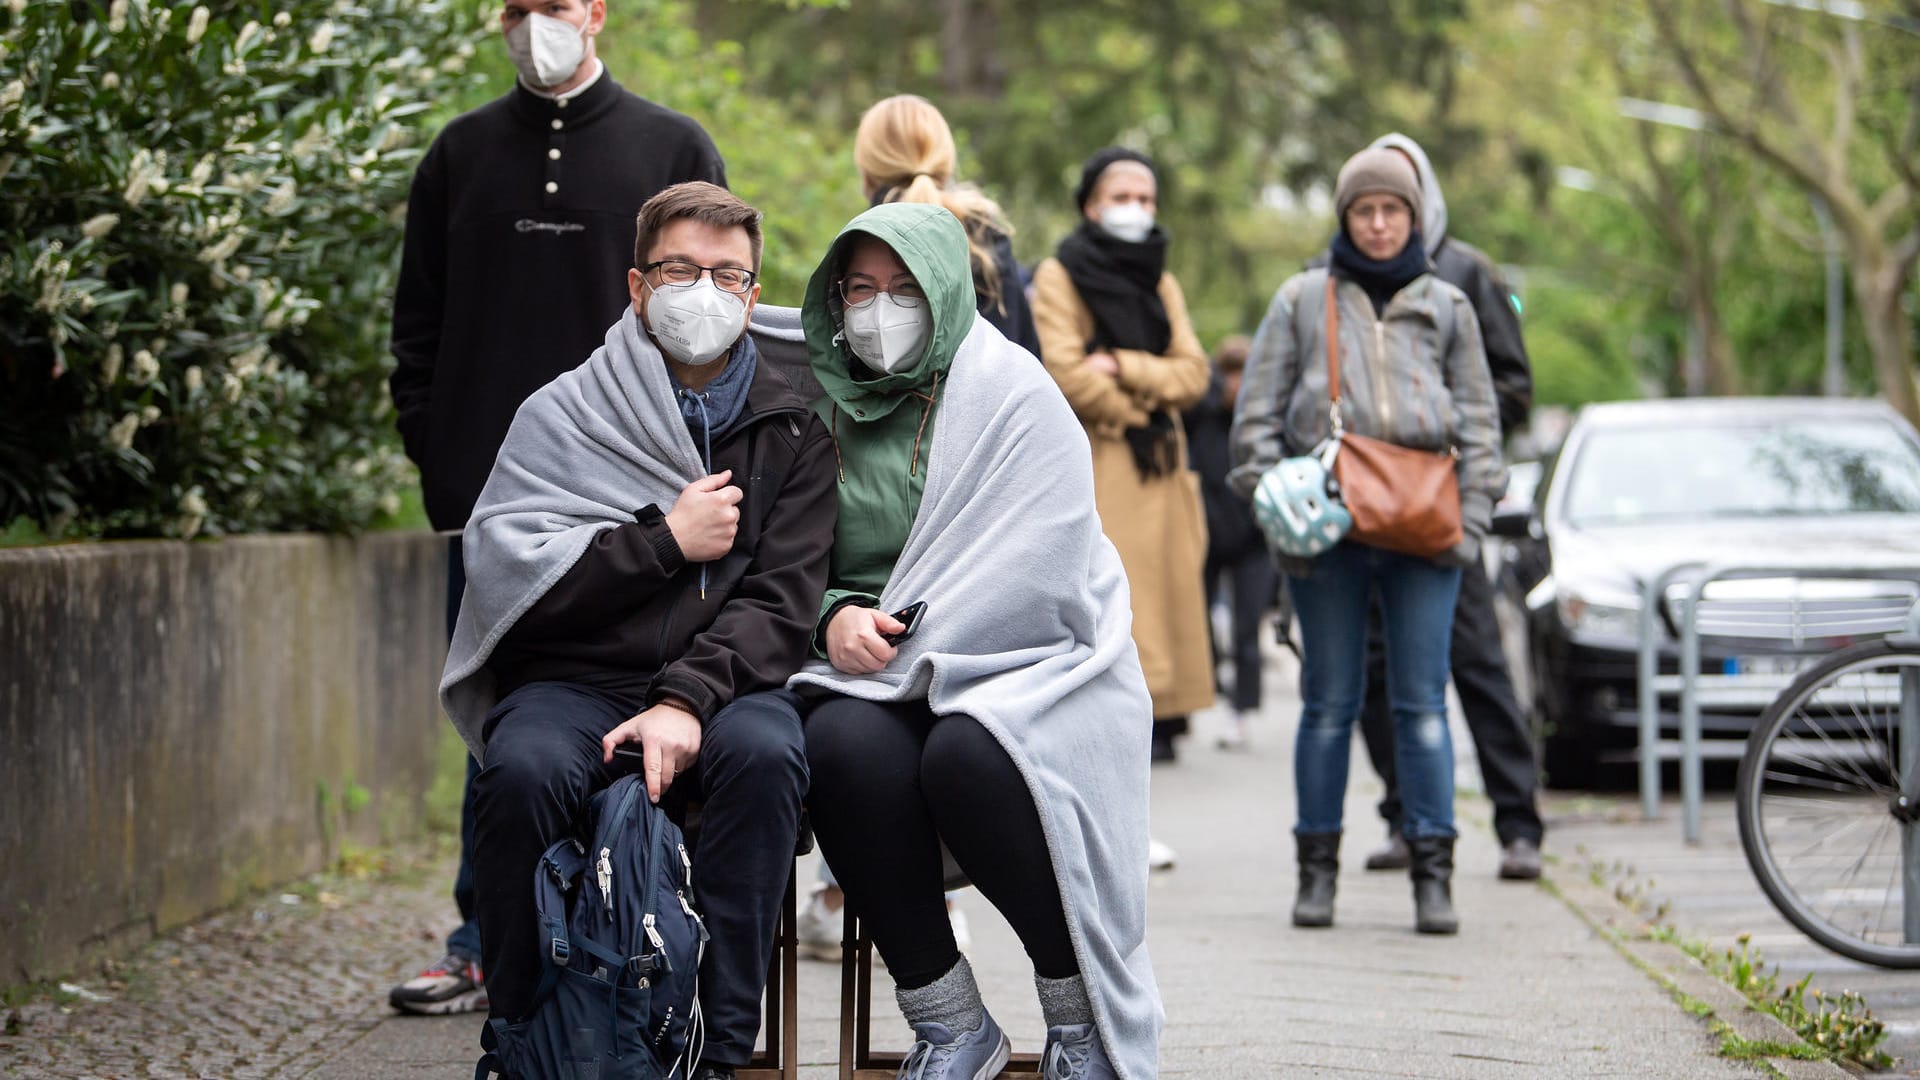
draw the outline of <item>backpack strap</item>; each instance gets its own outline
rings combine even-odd
[[[497,1052],[501,1044],[501,1037],[507,1026],[505,1019],[494,1018],[489,1020],[482,1030],[481,1042],[484,1053],[477,1063],[474,1080],[485,1080],[494,1075],[509,1076],[505,1062]]]
[[[584,874],[587,864],[585,851],[576,840],[569,838],[557,842],[544,853],[535,871],[534,887],[536,916],[544,944],[541,978],[533,1000],[537,1003],[546,1000],[557,984],[560,972],[570,962],[573,946],[567,925],[567,895]]]

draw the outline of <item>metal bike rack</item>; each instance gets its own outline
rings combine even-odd
[[[1902,673],[1901,704],[1899,721],[1900,759],[1899,791],[1903,802],[1920,797],[1920,669],[1910,668]],[[1903,916],[1903,938],[1906,944],[1920,944],[1920,823],[1902,822]],[[1909,615],[1906,630],[1907,637],[1920,641],[1920,603],[1916,603]]]
[[[1660,795],[1659,697],[1664,692],[1680,691],[1680,767],[1684,839],[1690,844],[1699,842],[1703,779],[1701,731],[1700,613],[1708,586],[1721,581],[1785,578],[1805,580],[1884,580],[1920,583],[1920,567],[1909,563],[1836,567],[1783,564],[1766,565],[1689,561],[1672,566],[1643,585],[1641,596],[1638,693],[1640,710],[1639,743],[1640,782],[1643,814],[1650,819],[1658,815]],[[1681,620],[1679,675],[1665,678],[1658,675],[1659,643],[1657,607],[1670,588],[1684,581],[1687,590]],[[1920,770],[1920,745],[1909,747],[1906,727],[1910,721],[1920,733],[1920,684],[1907,689],[1914,708],[1902,710],[1903,759],[1911,752],[1915,760],[1901,763],[1910,776]],[[1907,830],[1908,874],[1920,876],[1920,829]],[[1920,896],[1916,896],[1907,915],[1913,933],[1920,934]],[[1909,616],[1909,631],[1920,635],[1920,604]],[[1721,685],[1729,685],[1742,676],[1713,676]],[[1744,685],[1751,691],[1754,679]],[[1770,682],[1761,689],[1775,689]]]

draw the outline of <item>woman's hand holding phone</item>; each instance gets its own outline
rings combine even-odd
[[[848,675],[864,675],[879,672],[893,659],[898,650],[881,635],[902,633],[907,629],[906,625],[880,609],[849,604],[836,612],[829,623],[826,634],[827,656],[834,668]]]

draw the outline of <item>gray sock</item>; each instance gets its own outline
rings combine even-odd
[[[1090,999],[1083,976],[1079,975],[1058,979],[1047,978],[1036,974],[1035,981],[1044,1021],[1048,1027],[1093,1023],[1094,1018]]]
[[[896,987],[895,996],[902,1013],[910,1024],[938,1022],[957,1034],[979,1029],[984,1020],[984,1010],[981,996],[968,960],[963,955],[952,968],[933,982],[925,986],[909,990]]]

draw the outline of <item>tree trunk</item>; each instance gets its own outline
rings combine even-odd
[[[1877,382],[1885,399],[1911,423],[1920,428],[1920,387],[1916,386],[1912,329],[1902,305],[1906,282],[1889,255],[1872,264],[1855,266],[1853,278],[1865,331],[1871,350]]]
[[[998,13],[990,0],[940,0],[941,85],[947,96],[995,100],[1004,92],[1005,72],[999,59],[998,40]]]
[[[1743,380],[1733,354],[1732,344],[1723,322],[1711,296],[1696,294],[1692,300],[1690,316],[1694,321],[1699,338],[1707,393],[1716,396],[1733,396],[1743,392]]]

